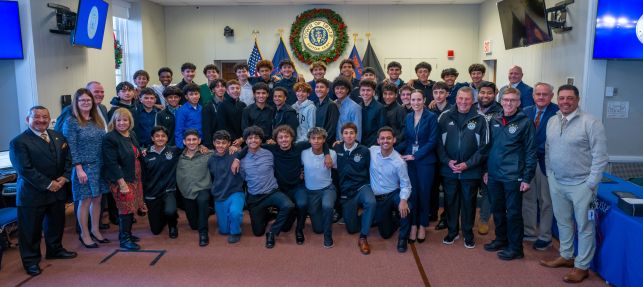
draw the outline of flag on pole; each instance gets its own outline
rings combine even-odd
[[[362,62],[363,66],[366,67],[371,67],[375,69],[378,82],[379,81],[381,81],[385,79],[385,74],[379,61],[372,47],[370,40],[369,39],[368,44]]]
[[[362,61],[356,48],[355,43],[349,57],[349,58],[353,63],[355,68],[354,71],[354,78],[360,80],[362,75],[363,68]]]
[[[262,55],[258,47],[258,45],[256,40],[255,38],[254,46],[247,62],[248,63],[249,71],[249,75],[252,76],[259,77],[259,73],[257,69],[256,71],[256,64],[263,59]]]
[[[290,60],[292,59],[289,54],[286,48],[284,43],[283,38],[280,37],[280,42],[278,46],[272,59],[273,66],[273,70],[271,74],[272,75],[276,75],[279,71],[279,64],[282,60],[286,60],[286,59]],[[293,65],[294,71],[293,75],[296,79],[297,75],[297,71],[293,61]]]

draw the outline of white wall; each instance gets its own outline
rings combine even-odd
[[[25,60],[15,60],[16,69],[17,95],[20,117],[25,118],[29,107],[38,104],[48,107],[54,119],[60,112],[60,95],[73,94],[79,87],[84,87],[87,82],[94,80],[101,82],[105,87],[107,103],[111,95],[115,94],[114,57],[111,9],[109,12],[106,24],[102,50],[93,49],[82,47],[73,47],[70,43],[70,36],[50,33],[49,29],[56,26],[54,9],[46,7],[46,3],[35,3],[25,0],[20,0],[22,35],[25,46]],[[78,1],[72,0],[60,0],[55,3],[69,7],[74,11],[78,8]],[[19,121],[21,129],[26,128],[24,121]]]
[[[2,105],[0,105],[0,123],[2,123],[2,127],[0,133],[0,151],[9,149],[9,143],[12,138],[20,132],[20,128],[18,124],[20,120],[18,112],[17,90],[14,60],[0,60],[0,91],[2,91],[3,95]]]
[[[428,59],[434,68],[431,78],[437,80],[441,70],[447,67],[454,67],[463,72],[470,64],[478,60],[478,5],[388,5],[360,6],[348,5],[336,6],[330,5],[322,7],[332,9],[341,16],[348,27],[349,44],[342,58],[347,58],[353,45],[352,34],[358,33],[357,49],[362,57],[367,45],[365,33],[372,32],[371,42],[382,65],[393,59],[398,59],[403,65],[403,73],[401,77],[406,80],[415,76],[413,68],[421,59]],[[279,42],[278,28],[284,29],[283,37],[289,47],[288,39],[291,25],[297,15],[316,6],[303,6],[240,6],[218,7],[165,7],[165,20],[167,64],[176,71],[174,81],[180,81],[179,66],[185,62],[191,62],[197,65],[197,82],[202,83],[205,79],[201,72],[203,66],[216,60],[247,60],[252,49],[253,41],[252,30],[259,30],[258,43],[264,58],[271,59]],[[308,79],[312,79],[307,66],[294,58],[298,71]],[[329,65],[327,78],[332,79],[339,73],[338,61]],[[223,38],[223,29],[227,25],[235,30],[235,38]],[[447,60],[447,52],[450,48],[455,50],[455,60]]]
[[[478,55],[481,60],[497,59],[497,82],[499,86],[507,84],[507,76],[508,70],[513,64],[523,67],[524,81],[531,85],[539,81],[546,82],[556,86],[566,83],[568,77],[574,78],[574,83],[581,91],[581,108],[601,118],[603,102],[600,87],[604,86],[605,72],[605,61],[596,61],[591,59],[591,55],[593,39],[593,20],[595,16],[596,0],[589,0],[577,1],[568,7],[567,25],[573,27],[572,31],[558,34],[553,32],[553,41],[527,47],[505,50],[497,7],[497,0],[488,0],[481,5],[480,14],[480,30]],[[484,40],[491,40],[493,49],[492,53],[488,55],[482,52],[482,45]],[[553,7],[559,0],[545,0],[547,7]]]
[[[605,106],[607,106],[607,101],[629,101],[629,118],[625,119],[612,119],[605,117],[604,122],[608,139],[608,151],[611,156],[637,156],[643,159],[643,137],[641,125],[643,122],[643,91],[640,86],[640,82],[643,75],[643,61],[608,61],[607,66],[607,72],[606,85],[616,88],[617,91],[613,97],[609,98],[605,98]]]
[[[166,65],[166,35],[165,26],[164,7],[149,1],[144,0],[140,2],[143,34],[142,36],[144,55],[144,66],[151,76],[150,84],[159,84],[157,74],[158,69]]]

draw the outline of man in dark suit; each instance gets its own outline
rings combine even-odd
[[[70,178],[71,170],[71,157],[68,145],[62,134],[47,129],[51,121],[49,112],[45,107],[37,106],[31,108],[26,119],[29,128],[12,140],[10,144],[10,160],[18,175],[17,186],[17,196],[19,239],[20,252],[24,268],[29,275],[36,276],[42,272],[38,265],[41,259],[40,244],[41,236],[44,226],[47,259],[68,259],[76,257],[76,253],[65,250],[62,246],[62,237],[64,229],[65,215],[65,194],[61,189]]]
[[[533,88],[523,82],[522,81],[523,75],[522,68],[519,66],[515,65],[510,68],[508,75],[509,85],[504,86],[499,90],[497,102],[501,102],[501,96],[508,87],[512,87],[518,89],[520,92],[521,104],[520,108],[523,109],[529,106],[534,105],[533,92]]]
[[[538,162],[534,178],[530,184],[532,188],[523,194],[523,206],[522,213],[524,221],[524,230],[525,238],[534,241],[533,248],[542,251],[551,246],[552,242],[552,236],[551,229],[553,221],[553,209],[546,172],[545,159],[545,153],[546,131],[548,122],[551,117],[555,116],[559,109],[558,105],[552,103],[553,94],[553,86],[546,83],[537,83],[534,88],[533,98],[535,105],[524,108],[523,111],[527,117],[533,121],[535,128],[537,151]]]

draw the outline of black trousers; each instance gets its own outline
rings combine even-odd
[[[251,225],[254,236],[260,236],[264,234],[269,218],[268,207],[273,206],[278,209],[278,213],[274,223],[269,230],[276,235],[279,235],[291,212],[294,208],[294,205],[290,199],[283,193],[278,190],[267,195],[248,195],[247,202],[251,220]]]
[[[480,180],[463,180],[455,178],[443,177],[443,183],[445,188],[445,192],[447,207],[447,216],[448,234],[453,237],[459,234],[460,222],[462,227],[462,232],[466,240],[473,240],[474,236],[472,230],[475,222],[476,206],[476,199]]]
[[[374,218],[374,221],[378,228],[379,233],[382,238],[387,239],[391,237],[398,228],[400,228],[398,236],[399,239],[408,239],[410,231],[410,214],[403,218],[400,217],[398,209],[400,203],[399,190],[383,195],[375,196],[376,202],[376,206]],[[412,203],[409,201],[409,209],[413,209]]]
[[[502,242],[508,242],[510,251],[523,252],[523,231],[524,226],[522,214],[522,203],[523,195],[520,191],[520,182],[516,181],[510,182],[502,182],[489,178],[488,183],[488,195],[492,205],[492,209],[495,227],[496,240]]]
[[[430,197],[429,212],[430,210],[430,219],[438,219],[438,213],[440,205],[440,187],[442,184],[442,176],[440,175],[440,171],[439,164],[437,164],[435,169],[433,185],[432,186]],[[446,208],[446,204],[442,205]],[[444,192],[444,186],[443,189]]]
[[[42,256],[40,250],[41,237],[44,229],[46,248],[47,254],[54,254],[58,252],[63,248],[62,243],[62,237],[64,229],[65,217],[65,201],[57,201],[47,205],[34,207],[17,206],[19,235],[19,248],[23,266],[31,266],[39,263]]]
[[[193,230],[197,230],[201,233],[208,233],[208,218],[210,214],[209,212],[210,194],[210,190],[201,190],[195,199],[189,199],[185,198],[183,199],[185,210],[186,216],[191,229]]]
[[[148,216],[151,232],[156,235],[160,234],[166,224],[170,227],[176,227],[178,218],[175,191],[172,191],[154,199],[150,199],[146,198],[145,201],[148,208]]]

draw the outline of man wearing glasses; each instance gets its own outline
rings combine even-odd
[[[492,252],[499,251],[497,254],[500,259],[507,260],[519,259],[524,257],[522,245],[523,237],[522,194],[530,189],[530,183],[534,175],[537,162],[534,125],[531,121],[523,112],[519,111],[520,102],[520,91],[514,88],[506,88],[500,101],[504,112],[491,118],[489,124],[492,141],[487,164],[488,173],[484,175],[484,180],[487,184],[494,218],[496,238],[490,243],[484,246],[485,250]]]

